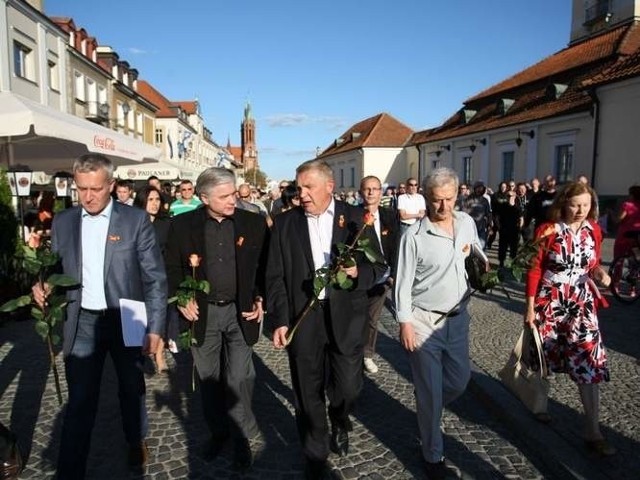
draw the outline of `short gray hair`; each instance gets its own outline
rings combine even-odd
[[[222,184],[232,183],[235,187],[235,174],[230,170],[219,167],[211,167],[201,172],[196,181],[196,191],[198,195],[207,194],[215,187]]]
[[[324,176],[327,180],[334,181],[333,171],[327,162],[323,160],[314,159],[305,162],[298,166],[296,170],[296,176],[301,174],[310,170],[316,170]]]
[[[457,173],[452,169],[445,167],[441,167],[433,170],[423,179],[423,192],[426,197],[429,197],[434,188],[438,188],[450,184],[454,184],[456,192],[457,192],[459,184],[459,179]]]
[[[81,156],[75,160],[72,168],[73,174],[78,173],[84,173],[95,172],[101,170],[105,171],[107,174],[107,179],[112,180],[114,176],[114,166],[111,160],[106,156],[99,154],[92,153],[90,154],[86,154]]]

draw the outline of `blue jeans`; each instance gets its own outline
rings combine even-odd
[[[102,373],[107,352],[111,354],[118,380],[118,391],[123,427],[126,439],[130,445],[139,444],[146,436],[148,428],[147,414],[145,403],[145,384],[143,372],[143,357],[140,347],[124,347],[120,317],[118,310],[109,310],[104,313],[98,313],[81,309],[79,316],[77,335],[71,351],[65,359],[65,370],[69,396],[64,417],[58,461],[57,474],[59,479],[81,479],[85,477],[86,463],[90,448],[91,431],[94,425],[98,405]]]

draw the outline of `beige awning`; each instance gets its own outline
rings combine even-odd
[[[158,160],[162,154],[160,150],[139,140],[78,117],[51,108],[11,92],[0,92],[0,164],[8,165],[17,164],[26,164],[34,170],[40,170],[50,173],[60,170],[70,170],[76,157],[89,152],[106,154],[118,166],[126,163]]]

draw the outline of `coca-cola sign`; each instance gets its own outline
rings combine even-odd
[[[97,135],[95,135],[93,140],[94,142],[94,146],[99,148],[103,150],[114,151],[116,150],[115,140],[109,137]]]

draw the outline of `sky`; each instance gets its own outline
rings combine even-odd
[[[241,0],[44,0],[46,15],[70,17],[103,45],[108,45],[171,101],[198,99],[205,122],[218,145],[240,145],[240,128],[245,104],[249,100],[255,120],[260,167],[273,180],[293,178],[296,165],[314,157],[317,146],[323,150],[352,125],[384,111],[416,131],[440,125],[463,105],[463,101],[567,46],[571,27],[571,0]]]

